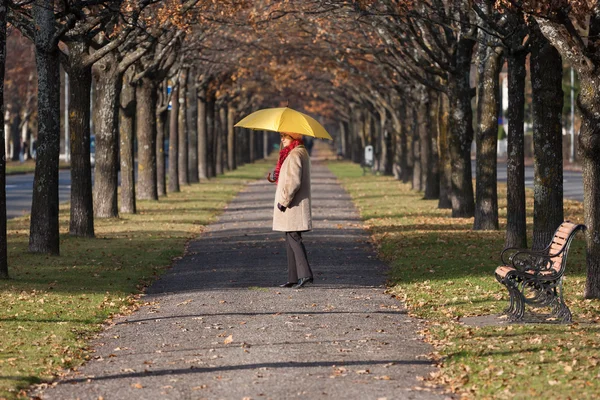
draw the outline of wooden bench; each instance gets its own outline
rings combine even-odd
[[[526,304],[532,307],[550,307],[552,316],[562,323],[570,323],[572,318],[571,312],[564,302],[562,287],[568,252],[572,239],[579,230],[585,230],[586,226],[565,221],[557,229],[551,242],[545,249],[538,251],[514,248],[507,248],[502,251],[501,256],[503,265],[495,269],[495,278],[507,288],[510,296],[510,304],[505,311],[508,315],[510,320],[518,321],[523,319]]]

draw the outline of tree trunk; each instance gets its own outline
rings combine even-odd
[[[421,168],[422,184],[421,188],[424,192],[424,199],[432,199],[432,186],[437,186],[436,189],[439,190],[439,182],[429,182],[428,179],[433,177],[432,139],[432,126],[430,117],[431,99],[427,90],[423,87],[420,88],[420,100],[419,113],[422,114],[420,121],[419,128],[420,163]]]
[[[589,31],[586,35],[587,41],[586,48],[573,48],[571,43],[581,38],[571,38],[572,32],[555,21],[547,20],[538,20],[547,38],[560,49],[564,58],[569,60],[578,73],[581,87],[578,97],[578,102],[581,118],[581,128],[578,137],[578,155],[583,168],[584,208],[584,219],[586,226],[586,247],[587,277],[583,296],[588,299],[600,299],[600,115],[598,111],[600,107],[600,92],[598,84],[600,77],[598,73],[600,62],[598,55],[598,42],[592,38],[597,38],[600,33],[600,12],[597,2],[590,16]],[[580,57],[583,51],[587,57]]]
[[[187,92],[187,77],[188,73],[187,69],[183,69],[179,80],[180,84],[179,95],[178,101],[179,105],[178,120],[178,133],[179,137],[178,146],[178,175],[179,185],[189,185],[188,174],[188,141],[187,122],[186,118],[187,114],[187,106],[186,102]]]
[[[35,39],[36,63],[38,78],[38,142],[37,155],[34,179],[29,244],[29,252],[59,255],[59,217],[58,182],[58,171],[60,144],[60,75],[58,47],[51,46],[51,40],[55,33],[54,16],[53,10],[54,2],[50,0],[37,0],[33,7],[34,20],[37,27],[35,31]]]
[[[248,133],[249,135],[249,143],[248,141],[249,149],[249,153],[248,151],[249,157],[249,163],[253,163],[256,159],[256,155],[255,146],[257,131],[250,130]]]
[[[532,94],[534,157],[534,223],[532,249],[543,249],[551,241],[554,232],[563,221],[563,175],[562,152],[562,129],[561,120],[563,104],[562,75],[562,59],[557,50],[549,43],[536,26],[533,30],[530,63]]]
[[[235,109],[231,104],[228,108],[227,117],[227,166],[229,171],[237,169],[235,153],[236,155],[236,138],[234,125],[235,121]]]
[[[158,200],[157,183],[156,154],[156,116],[157,84],[153,78],[147,76],[141,79],[136,88],[136,126],[138,142],[138,181],[137,194],[139,199],[148,200]]]
[[[198,175],[200,180],[206,180],[208,176],[207,141],[208,141],[207,133],[206,90],[201,88],[198,98]]]
[[[416,115],[414,128],[412,131],[412,141],[411,145],[412,163],[412,190],[421,191],[423,186],[423,179],[421,151],[421,131],[426,120],[427,116],[425,115],[426,111],[426,107],[420,101],[418,106],[413,107],[413,115]]]
[[[388,156],[388,149],[386,146],[386,142],[385,138],[386,134],[387,116],[386,110],[383,107],[378,110],[378,118],[373,118],[376,120],[374,125],[376,148],[377,160],[376,167],[376,171],[380,173],[385,173],[385,163]]]
[[[474,199],[472,182],[471,159],[471,146],[473,141],[472,110],[471,102],[470,67],[474,44],[474,40],[463,37],[457,42],[456,61],[456,72],[452,73],[448,83],[450,107],[450,134],[448,139],[452,169],[452,177],[451,181],[452,187],[451,197],[453,218],[469,218],[474,216]]]
[[[206,121],[206,149],[207,171],[207,177],[215,177],[216,166],[215,165],[216,160],[215,153],[216,130],[215,127],[215,100],[213,95],[207,92],[206,107],[205,105]]]
[[[21,123],[21,117],[18,110],[14,115],[10,124],[10,130],[9,134],[11,139],[12,144],[11,161],[19,162],[20,160],[21,145],[20,138],[20,131],[19,127]]]
[[[111,53],[95,64],[93,70],[93,74],[95,82],[94,119],[96,147],[94,177],[94,213],[97,218],[111,218],[118,217],[118,120],[119,106],[118,102],[122,86],[123,76],[119,71],[116,57]]]
[[[223,151],[222,153],[223,144],[224,128],[223,124],[225,109],[223,104],[216,115],[218,118],[215,124],[215,140],[214,144],[213,151],[215,155],[215,171],[216,175],[222,175],[224,171],[223,170]]]
[[[120,97],[119,118],[120,159],[121,173],[121,202],[120,211],[123,213],[136,214],[135,180],[134,145],[134,126],[136,107],[136,100],[135,98],[136,88],[129,83],[134,73],[134,69],[130,67],[123,77],[123,83]]]
[[[165,89],[163,96],[165,96],[165,104],[157,104],[156,115],[156,122],[157,136],[156,140],[157,170],[157,191],[159,197],[167,195],[166,160],[167,152],[165,152],[165,139],[167,132],[167,120],[169,115],[168,108],[168,96]],[[166,85],[165,81],[162,85]]]
[[[351,135],[352,137],[352,160],[356,163],[362,163],[364,156],[364,149],[365,145],[364,141],[363,128],[364,123],[362,119],[362,113],[359,107],[352,107],[352,114],[353,118],[351,119],[352,123]]]
[[[189,183],[199,183],[199,177],[198,146],[198,98],[196,82],[196,73],[192,70],[188,76],[187,95],[186,104],[187,102],[187,120],[188,142],[188,177]]]
[[[498,216],[497,167],[498,118],[500,107],[499,73],[502,65],[501,49],[482,44],[479,48],[478,60],[477,117],[478,123],[476,141],[476,196],[474,221],[473,230],[499,230]],[[484,43],[493,40],[484,32],[481,39]]]
[[[178,159],[179,161],[179,139],[178,128],[179,106],[179,85],[173,87],[171,99],[172,107],[170,111],[169,122],[169,153],[168,162],[169,166],[168,171],[168,192],[180,192],[178,175],[179,176],[178,168],[179,166]]]
[[[526,215],[525,179],[524,166],[524,121],[526,66],[526,51],[510,53],[507,58],[508,70],[508,107],[507,111],[508,125],[507,164],[507,222],[505,247],[527,248]]]
[[[438,138],[440,174],[440,195],[438,205],[438,209],[452,209],[451,194],[451,184],[452,172],[451,161],[449,153],[448,137],[449,121],[449,106],[448,97],[443,93],[439,95],[438,112]]]
[[[263,131],[262,140],[262,158],[264,159],[268,157],[269,153],[269,135],[268,131]]]
[[[587,227],[586,234],[586,243],[587,277],[585,286],[584,297],[590,299],[600,299],[600,127],[600,117],[596,111],[600,108],[600,90],[597,83],[600,78],[598,74],[580,74],[581,90],[579,95],[578,102],[583,118],[579,136],[578,153],[583,169],[584,203],[584,219]]]
[[[427,171],[426,184],[424,196],[425,199],[438,199],[440,194],[440,177],[438,139],[438,106],[437,108],[439,94],[430,89],[428,90],[429,104],[428,108],[429,138],[430,156],[427,162]]]
[[[400,178],[403,183],[409,182],[412,173],[409,169],[408,162],[408,142],[409,122],[407,118],[407,107],[406,102],[402,102],[399,111],[399,116],[401,124],[401,129],[399,135],[398,141],[399,149],[399,161],[398,161],[400,169]]]
[[[7,230],[6,201],[6,157],[0,157],[0,279],[9,279],[7,256]],[[4,86],[6,58],[7,2],[4,0],[0,3],[0,116],[4,116]],[[5,155],[5,145],[4,138],[6,133],[4,130],[4,125],[0,123],[0,155]]]
[[[82,237],[94,237],[93,201],[90,154],[90,99],[92,78],[91,67],[79,68],[73,65],[68,70],[70,81],[69,118],[69,126],[71,161],[71,194],[70,217],[70,235]],[[80,44],[74,43],[70,48],[72,52]],[[75,53],[70,56],[75,58]]]

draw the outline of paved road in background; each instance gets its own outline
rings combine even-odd
[[[7,176],[6,193],[7,191],[7,218],[13,218],[25,215],[31,212],[32,191],[33,183],[33,174],[25,174],[21,175],[11,175]],[[583,191],[582,176],[581,172],[575,171],[564,171],[564,197],[572,200],[583,201]],[[66,170],[61,170],[59,174],[59,196],[60,202],[68,201],[70,197],[70,171]],[[507,177],[506,168],[506,163],[499,161],[497,170],[499,182],[506,182]],[[533,188],[533,167],[529,166],[525,168],[526,187]],[[475,161],[472,163],[473,175],[475,175]]]
[[[26,215],[31,213],[31,209],[34,174],[20,174],[18,175],[7,175],[6,180],[7,210],[7,218],[10,219]],[[59,170],[59,201],[64,202],[70,199],[71,178],[69,170]]]
[[[583,192],[582,173],[578,171],[563,171],[563,184],[564,198],[579,201],[583,201]],[[499,160],[497,168],[497,178],[498,182],[507,182],[507,173],[506,162]],[[534,170],[532,166],[525,166],[525,186],[528,188],[533,188]],[[472,162],[473,174],[475,177],[475,162]]]

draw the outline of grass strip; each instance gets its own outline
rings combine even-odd
[[[451,218],[451,211],[437,209],[437,200],[423,200],[423,195],[391,177],[364,175],[360,166],[347,162],[329,162],[329,167],[352,197],[377,246],[379,255],[390,267],[389,291],[405,302],[411,315],[427,320],[426,339],[436,347],[433,356],[439,360],[440,369],[428,379],[468,398],[528,399],[533,397],[559,399],[575,398],[586,399],[596,398],[600,392],[600,301],[583,299],[585,276],[585,242],[582,233],[575,237],[569,253],[565,281],[565,299],[573,314],[574,324],[505,324],[493,326],[469,326],[462,323],[467,317],[500,314],[508,304],[508,293],[495,279],[493,273],[499,262],[499,254],[503,247],[506,224],[506,186],[499,185],[500,231],[472,231],[473,219]],[[583,222],[583,206],[578,201],[564,201],[564,218],[576,222]],[[527,191],[528,231],[532,233],[533,194]]]
[[[27,253],[30,217],[10,220],[8,224],[10,280],[0,282],[0,398],[15,398],[26,397],[25,390],[29,385],[50,380],[64,368],[76,367],[90,357],[86,344],[93,333],[97,332],[112,315],[130,312],[139,306],[139,293],[169,266],[174,258],[182,255],[187,241],[198,236],[244,186],[248,181],[264,177],[274,161],[270,160],[247,165],[214,179],[190,186],[183,186],[180,193],[171,193],[157,202],[138,201],[138,215],[123,214],[119,219],[95,219],[95,239],[74,238],[68,234],[69,218],[68,204],[61,206],[60,216],[61,236],[61,255],[57,257]]]
[[[29,173],[35,173],[35,160],[30,159],[24,162],[14,161],[7,161],[6,166],[6,170],[5,175],[15,175]],[[59,167],[61,169],[66,169],[70,168],[70,164],[60,160]]]

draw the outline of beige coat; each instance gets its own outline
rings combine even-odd
[[[277,187],[274,204],[273,230],[286,232],[307,231],[312,229],[311,198],[310,163],[308,152],[304,146],[298,146],[290,152],[281,167]],[[285,211],[281,212],[277,207],[277,202],[286,207]]]

